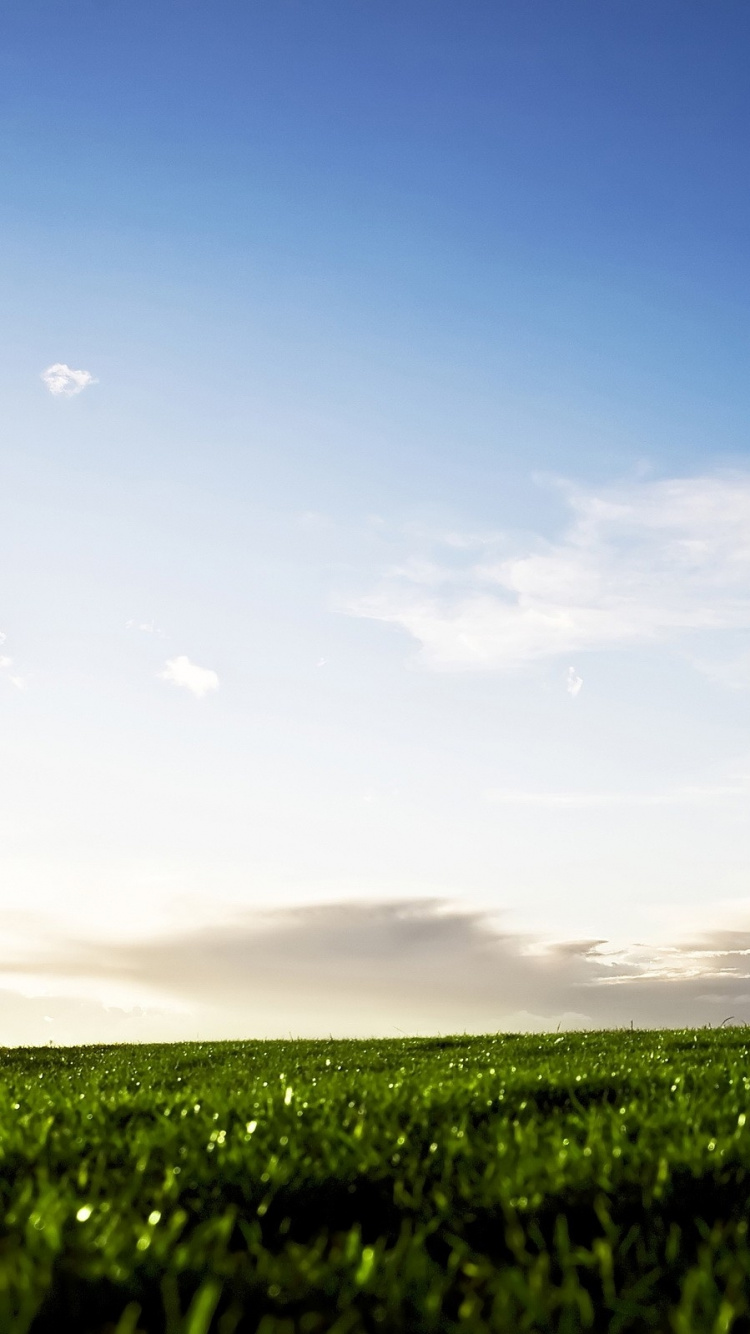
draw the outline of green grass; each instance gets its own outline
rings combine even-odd
[[[229,1043],[0,1051],[2,1235],[0,1239],[0,1334],[216,1333],[353,1334],[359,1331],[656,1331],[667,1334],[750,1330],[750,1043],[740,1030],[355,1042]]]

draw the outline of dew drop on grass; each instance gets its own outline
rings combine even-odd
[[[362,1251],[361,1260],[355,1276],[355,1281],[359,1287],[366,1283],[372,1271],[374,1265],[375,1255],[374,1247],[365,1247]]]

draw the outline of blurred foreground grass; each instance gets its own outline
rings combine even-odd
[[[741,1030],[374,1041],[237,1043],[0,1050],[2,1234],[0,1238],[0,1333],[153,1334],[356,1334],[360,1331],[656,1331],[660,1334],[750,1332],[750,1043]]]

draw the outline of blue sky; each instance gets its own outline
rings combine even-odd
[[[744,1005],[740,964],[695,963],[694,943],[747,924],[750,647],[750,478],[748,442],[748,9],[742,4],[505,4],[87,4],[18,6],[3,19],[0,280],[3,285],[0,664],[4,749],[0,828],[8,1023],[20,1038],[388,1030],[629,1021],[637,993],[643,1022],[710,1021],[718,1004]],[[190,989],[201,932],[224,974],[222,930],[247,940],[248,961],[225,996]],[[485,946],[514,959],[503,994],[476,985],[466,922]],[[250,980],[260,936],[290,960],[282,993]],[[379,953],[359,994],[342,960],[358,957],[369,914]],[[580,977],[558,967],[570,940],[584,941]],[[704,980],[683,1002],[686,973]]]

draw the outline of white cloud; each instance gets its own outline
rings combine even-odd
[[[153,634],[159,637],[164,637],[165,633],[164,630],[157,626],[153,619],[147,622],[139,622],[135,619],[131,619],[126,622],[125,628],[129,631],[134,630],[139,632]]]
[[[218,689],[219,685],[219,679],[217,673],[213,670],[202,668],[192,663],[186,655],[180,655],[166,662],[164,670],[159,674],[160,678],[188,690],[198,698]]]
[[[56,396],[75,396],[91,385],[97,383],[95,377],[89,372],[85,370],[76,370],[63,363],[54,363],[43,372],[41,377],[50,393]]]
[[[583,680],[576,672],[575,668],[572,666],[568,668],[566,680],[566,688],[569,694],[574,698],[579,694],[583,684]]]
[[[750,686],[750,649],[735,656],[728,656],[711,660],[700,659],[695,662],[695,666],[708,677],[730,689],[737,690],[747,690]]]
[[[570,513],[568,528],[556,542],[537,537],[521,541],[500,534],[468,537],[462,546],[455,532],[441,541],[437,554],[412,553],[399,567],[386,572],[378,589],[349,605],[349,613],[401,626],[420,643],[422,660],[430,667],[455,670],[507,668],[557,655],[675,641],[687,635],[750,631],[750,476],[728,477],[692,477],[622,485],[596,492],[564,483],[561,488]],[[471,552],[469,565],[456,562]]]
[[[25,691],[26,685],[25,679],[15,674],[11,674],[10,670],[13,664],[13,657],[1,653],[0,658],[0,673],[4,674],[6,679],[17,689]],[[4,642],[7,636],[2,632],[0,632],[0,645]]]
[[[721,803],[730,800],[750,801],[750,781],[740,779],[725,784],[684,786],[648,792],[630,792],[598,790],[540,791],[517,789],[489,789],[484,794],[484,799],[494,804],[537,806],[555,809],[585,809],[593,807],[651,807]]]

